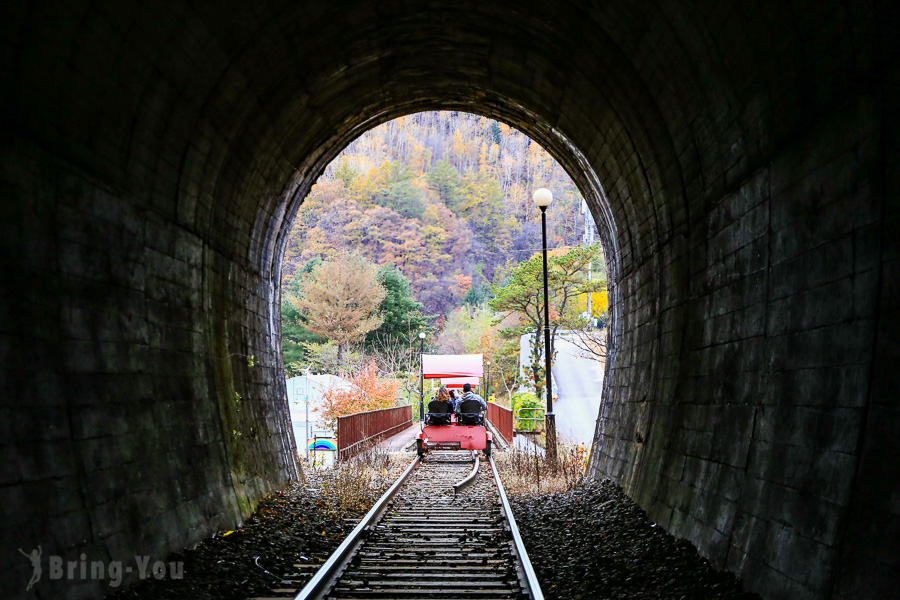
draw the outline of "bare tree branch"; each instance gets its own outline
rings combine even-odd
[[[570,331],[572,335],[569,340],[579,351],[579,356],[600,362],[604,362],[608,354],[608,333],[605,328],[601,329],[592,327],[588,327],[580,329],[573,327]]]

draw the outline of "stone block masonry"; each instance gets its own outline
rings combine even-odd
[[[612,347],[590,468],[593,475],[613,478],[667,530],[692,540],[715,564],[732,569],[765,598],[888,598],[898,587],[898,348],[900,225],[897,9],[892,3],[736,2],[675,3],[652,0],[471,2],[419,1],[226,0],[214,3],[8,1],[0,11],[0,396],[0,505],[0,574],[12,598],[25,598],[32,567],[16,550],[42,547],[47,555],[113,561],[141,553],[157,559],[244,520],[259,499],[297,476],[280,359],[280,262],[290,221],[315,179],[348,142],[377,123],[418,110],[468,110],[512,124],[545,146],[576,180],[595,217],[609,264]],[[103,582],[40,581],[37,597],[97,598],[109,591]]]

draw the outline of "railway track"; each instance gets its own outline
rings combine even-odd
[[[437,451],[415,460],[296,596],[294,600],[409,599],[441,598],[447,600],[479,599],[483,600],[544,599],[529,562],[492,460],[480,461],[475,453]]]

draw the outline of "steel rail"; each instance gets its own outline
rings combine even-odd
[[[362,519],[337,549],[319,569],[313,577],[294,598],[294,600],[309,600],[317,598],[331,586],[334,578],[338,576],[357,545],[361,542],[368,527],[378,519],[386,508],[388,503],[420,462],[420,457],[416,456],[403,473]]]
[[[480,467],[480,460],[477,452],[473,451],[474,457],[474,467],[470,474],[464,479],[454,485],[454,494],[456,494],[468,487],[475,481]]]
[[[500,499],[502,508],[510,527],[515,549],[519,557],[522,564],[529,590],[533,600],[544,600],[544,596],[535,572],[529,558],[519,531],[507,497],[492,456],[489,456],[488,459],[490,463]]]

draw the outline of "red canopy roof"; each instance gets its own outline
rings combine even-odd
[[[483,354],[455,355],[434,355],[424,354],[422,358],[422,369],[424,378],[428,379],[452,377],[483,377]]]
[[[455,377],[453,378],[441,378],[441,385],[442,385],[448,388],[462,388],[464,384],[468,383],[474,387],[478,386],[481,380],[477,377]]]

